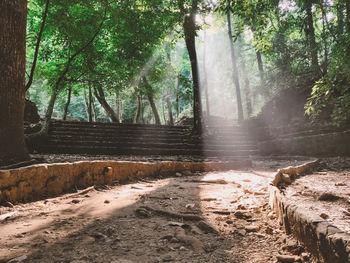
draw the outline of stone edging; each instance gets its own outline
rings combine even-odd
[[[310,173],[317,168],[318,161],[312,161],[299,166],[282,169],[278,171],[269,189],[270,195],[270,207],[276,212],[277,216],[283,225],[287,234],[292,234],[301,241],[316,258],[319,262],[326,263],[350,263],[350,234],[342,231],[329,223],[317,215],[299,206],[293,205],[287,200],[282,190],[283,186],[290,184],[293,180],[302,175]]]
[[[82,161],[70,163],[41,164],[10,170],[0,170],[0,204],[8,202],[15,203],[32,201],[54,196],[70,191],[75,188],[82,188],[94,185],[105,185],[112,184],[116,182],[123,182],[137,178],[141,178],[151,176],[158,177],[185,171],[200,172],[216,170],[224,170],[237,169],[251,167],[252,163],[251,160],[238,160],[227,162],[175,162],[167,161],[155,163],[141,162],[117,161]]]

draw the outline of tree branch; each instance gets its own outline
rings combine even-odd
[[[42,22],[37,41],[35,51],[34,57],[31,70],[28,81],[25,87],[26,92],[30,87],[33,81],[34,74],[36,66],[39,49],[42,36],[45,27],[49,6],[50,0],[47,0]]]

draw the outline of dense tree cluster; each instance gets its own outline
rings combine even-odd
[[[1,142],[7,142],[0,155],[9,159],[25,159],[23,123],[24,94],[37,104],[46,124],[52,118],[73,119],[89,121],[104,121],[167,124],[173,124],[184,116],[194,117],[194,130],[200,133],[203,121],[225,110],[231,114],[222,116],[242,120],[258,113],[264,102],[274,97],[280,90],[295,87],[306,90],[309,97],[305,109],[311,119],[341,124],[348,121],[350,112],[350,59],[350,3],[346,0],[308,0],[304,1],[231,0],[210,1],[190,0],[160,0],[138,1],[106,0],[41,0],[17,1],[2,0],[0,6],[0,19],[3,25],[0,31],[0,39],[3,74],[0,80],[2,92],[0,98]],[[15,111],[13,104],[19,105]]]

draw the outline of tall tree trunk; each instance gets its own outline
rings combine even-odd
[[[92,106],[92,118],[93,122],[96,122],[97,120],[97,115],[95,102],[94,97],[91,89],[91,98],[90,96],[91,102],[90,102]]]
[[[167,93],[166,101],[167,105],[168,115],[168,125],[172,125],[173,127],[174,123],[172,111],[172,106],[170,98],[171,96],[171,86],[169,85]],[[167,53],[168,67],[169,73],[171,69],[171,59],[170,54],[168,51]],[[165,121],[165,118],[164,119]]]
[[[39,54],[39,49],[42,36],[45,27],[50,1],[51,0],[46,0],[46,5],[45,10],[43,15],[41,27],[39,32],[36,44],[34,56],[31,70],[28,81],[25,88],[26,88],[27,91],[30,87],[32,83],[36,66],[38,54]]]
[[[312,69],[314,73],[319,74],[320,72],[319,64],[318,59],[318,55],[316,42],[315,35],[315,31],[313,23],[312,6],[312,0],[306,0],[305,3],[305,10],[307,15],[306,20],[306,26],[305,31],[308,41],[309,46],[309,50],[311,58]]]
[[[120,123],[122,122],[122,100],[118,94],[116,94],[116,108],[117,112],[116,112],[119,124]]]
[[[89,109],[89,101],[86,91],[85,87],[84,86],[83,91],[84,103],[85,107],[86,115],[88,122],[90,118]]]
[[[97,99],[101,105],[104,109],[107,115],[108,115],[112,122],[118,122],[118,119],[113,109],[107,102],[105,98],[105,96],[102,88],[100,87],[94,87],[94,94]]]
[[[53,89],[50,99],[48,107],[46,111],[45,118],[45,123],[43,129],[46,130],[48,129],[48,123],[50,120],[52,116],[54,108],[54,105],[58,94],[58,90],[57,89]]]
[[[142,79],[147,90],[147,97],[149,102],[155,119],[155,123],[158,125],[160,125],[161,124],[159,114],[156,106],[154,102],[152,87],[148,82],[146,77],[144,76],[143,75]]]
[[[239,46],[238,44],[238,55],[241,59],[241,67],[244,79],[244,88],[246,103],[247,114],[247,118],[251,117],[252,111],[251,92],[250,87],[250,82],[247,74],[246,67],[243,54],[242,55],[242,51]]]
[[[23,123],[24,117],[25,95],[25,84],[26,32],[27,10],[27,0],[2,0],[0,3],[0,53],[1,60],[0,67],[0,135],[0,165],[6,165],[22,161],[30,159],[25,144]]]
[[[257,62],[258,66],[259,75],[260,79],[260,90],[261,94],[262,94],[266,97],[267,97],[271,94],[270,93],[265,87],[265,74],[264,69],[261,52],[259,50],[255,49]],[[255,27],[253,27],[252,26],[251,31],[254,35],[255,30],[256,31]]]
[[[169,125],[173,126],[174,124],[173,116],[172,111],[172,105],[170,100],[170,96],[168,95],[166,100],[168,113],[168,125]]]
[[[233,79],[235,84],[236,90],[237,106],[238,118],[238,122],[242,122],[243,120],[243,109],[242,104],[240,87],[238,71],[236,60],[232,35],[231,22],[230,13],[228,10],[227,14],[228,28],[228,34],[230,42],[231,55],[233,74]]]
[[[66,120],[68,112],[69,104],[70,106],[71,96],[72,90],[72,86],[69,86],[67,98],[67,101],[65,105],[63,117],[63,120]]]
[[[175,82],[176,99],[176,118],[178,119],[180,112],[180,103],[179,88],[179,80],[178,75],[176,75]]]
[[[259,73],[260,78],[262,86],[263,85],[265,85],[264,70],[262,58],[261,53],[259,50],[256,50],[256,55],[258,67]]]
[[[204,29],[204,42],[203,59],[203,72],[204,76],[203,77],[203,81],[205,94],[206,106],[206,110],[207,116],[209,119],[210,113],[209,97],[208,94],[208,81],[207,76],[206,59],[206,32]]]
[[[137,97],[137,108],[133,123],[136,124],[140,123],[141,111],[142,104],[141,101],[141,94],[139,93]]]
[[[193,95],[194,99],[193,104],[194,126],[194,132],[201,134],[202,132],[202,109],[200,91],[198,62],[197,58],[195,42],[196,32],[196,24],[195,20],[196,14],[198,7],[198,0],[192,0],[192,9],[190,14],[185,16],[183,25],[186,45],[188,52],[191,64],[192,77],[193,81]]]
[[[92,102],[92,94],[91,85],[89,85],[89,98],[88,102],[89,101],[88,105],[89,117],[89,121],[90,123],[93,122],[93,117]]]

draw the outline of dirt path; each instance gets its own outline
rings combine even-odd
[[[144,180],[126,185],[107,187],[91,188],[80,194],[69,194],[59,197],[4,209],[0,214],[0,262],[7,262],[11,259],[18,258],[10,262],[112,262],[116,263],[147,262],[260,262],[276,262],[276,255],[301,255],[300,262],[308,261],[308,255],[296,241],[283,233],[278,222],[268,208],[268,185],[274,172],[278,168],[297,163],[277,161],[273,162],[254,162],[254,168],[244,171],[217,172],[198,174],[177,174],[172,178]]]

